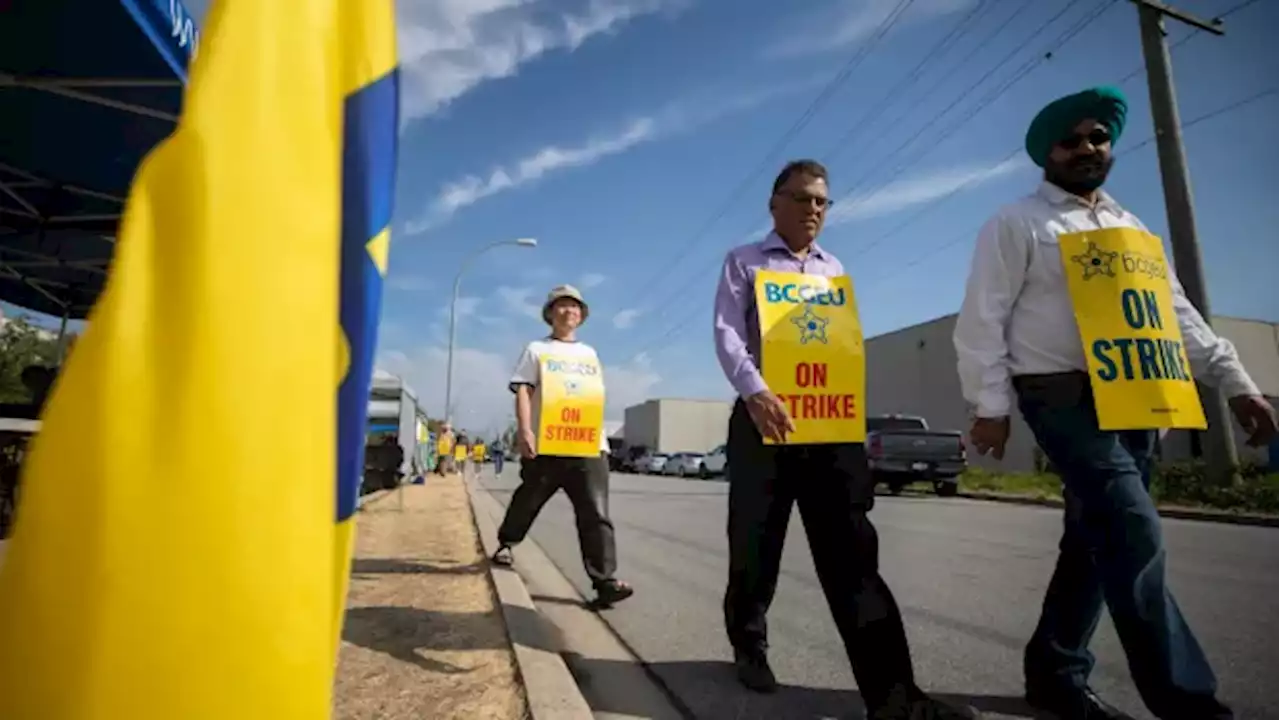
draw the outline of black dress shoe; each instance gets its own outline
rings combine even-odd
[[[982,716],[972,708],[952,706],[930,697],[918,688],[898,686],[882,704],[876,707],[868,707],[867,720],[979,720]]]
[[[764,649],[754,649],[744,650],[734,648],[734,660],[738,678],[741,683],[750,690],[762,693],[772,693],[777,690],[778,684],[775,676],[768,663]]]
[[[1059,720],[1134,720],[1130,716],[1102,701],[1094,691],[1086,687],[1072,690],[1055,692],[1027,692],[1026,697],[1028,704],[1037,709],[1051,714]]]

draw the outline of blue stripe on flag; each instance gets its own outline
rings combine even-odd
[[[337,468],[337,522],[341,522],[354,515],[363,465],[367,414],[382,290],[382,274],[368,251],[368,242],[390,225],[394,193],[398,108],[398,68],[347,97],[344,110],[340,323],[350,348],[350,363],[338,391]]]

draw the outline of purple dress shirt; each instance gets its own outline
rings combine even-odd
[[[755,299],[755,277],[759,269],[834,277],[845,275],[845,270],[839,260],[815,244],[811,245],[808,255],[802,258],[794,254],[776,232],[771,232],[764,241],[741,246],[729,252],[724,263],[714,304],[714,338],[718,360],[726,377],[740,396],[744,398],[768,389],[760,372],[760,341],[758,316]]]

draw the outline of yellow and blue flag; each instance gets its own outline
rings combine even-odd
[[[389,0],[316,0],[288,3],[215,1],[175,132],[142,163],[130,191],[108,284],[59,380],[26,466],[16,524],[0,573],[0,717],[9,720],[276,720],[328,718],[363,449],[365,420],[392,207],[398,108],[393,3]]]

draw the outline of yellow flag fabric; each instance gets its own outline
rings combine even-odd
[[[569,357],[547,356],[542,358],[540,372],[540,402],[537,452],[541,455],[575,457],[599,457],[601,453],[601,436],[603,432],[605,405],[605,390],[601,365],[596,358],[579,356]]]
[[[797,430],[787,436],[785,444],[857,443],[865,441],[865,347],[851,280],[848,275],[831,278],[809,274],[758,270],[755,285],[761,340],[761,372],[767,386],[784,401]]]
[[[1161,241],[1150,234],[1133,228],[1113,228],[1059,235],[1060,252],[1079,331],[1085,349],[1099,425],[1104,430],[1168,428],[1205,429],[1206,420],[1182,341],[1182,336],[1174,309],[1166,256]]]
[[[142,162],[129,194],[108,284],[58,382],[25,468],[15,529],[0,574],[0,717],[10,720],[274,720],[328,718],[349,556],[393,185],[397,123],[394,15],[391,0],[315,0],[286,3],[215,1],[175,132]]]

